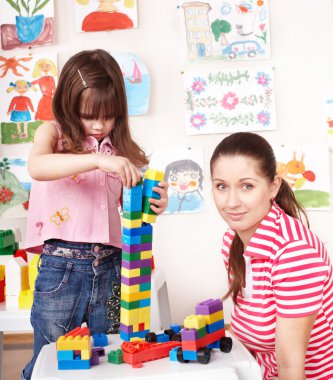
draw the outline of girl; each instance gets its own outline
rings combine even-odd
[[[34,356],[23,372],[22,379],[29,379],[37,356],[43,346],[86,321],[92,333],[118,332],[119,323],[119,304],[121,245],[121,229],[118,208],[122,187],[135,186],[141,176],[138,168],[143,168],[148,162],[144,153],[132,139],[129,128],[125,89],[121,71],[116,61],[104,50],[82,51],[70,58],[62,70],[53,103],[55,123],[46,123],[36,131],[34,142],[28,161],[29,174],[36,180],[32,185],[28,218],[26,247],[29,251],[42,252],[42,261],[35,284],[34,301],[31,313],[31,321],[34,331]],[[152,210],[159,214],[167,207],[167,183],[162,182],[153,190],[161,195],[160,200],[150,199]]]
[[[42,93],[42,97],[38,104],[37,111],[35,116],[35,120],[53,120],[54,116],[52,110],[52,101],[55,91],[55,82],[54,78],[57,74],[56,66],[51,60],[44,58],[37,61],[34,68],[32,75],[34,78],[38,78],[31,82],[32,85],[38,84]]]
[[[8,117],[10,114],[10,120],[17,123],[17,136],[14,134],[13,138],[19,137],[22,138],[28,138],[28,123],[31,119],[30,111],[34,113],[34,108],[30,98],[23,95],[31,89],[37,91],[35,87],[31,85],[31,83],[25,80],[17,80],[15,83],[11,82],[9,87],[6,91],[9,93],[14,90],[20,95],[13,97],[9,106],[7,113]],[[23,131],[21,134],[21,122],[23,122]]]
[[[333,275],[330,260],[323,244],[301,221],[301,216],[306,214],[295,198],[293,192],[287,183],[276,174],[276,162],[272,148],[265,139],[254,133],[236,133],[224,139],[216,148],[210,161],[214,201],[219,212],[230,228],[225,234],[223,240],[222,252],[228,272],[229,290],[225,297],[232,296],[234,307],[232,314],[232,327],[235,334],[255,356],[261,366],[264,380],[298,380],[311,379],[320,380],[333,379]]]

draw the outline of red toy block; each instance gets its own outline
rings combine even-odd
[[[22,249],[17,249],[19,250],[16,250],[14,255],[15,259],[17,257],[21,257],[27,262],[28,262],[27,253],[26,251]]]
[[[138,367],[141,363],[154,360],[160,359],[169,356],[169,353],[172,348],[179,347],[181,346],[181,342],[171,341],[164,343],[153,343],[138,341],[132,342],[123,342],[121,346],[123,353],[123,361],[130,364],[134,367]]]
[[[223,337],[225,337],[225,329],[222,329],[210,334],[208,334],[204,337],[195,341],[183,341],[181,342],[182,348],[184,351],[196,351],[200,348],[202,348],[219,340]]]
[[[70,331],[66,334],[63,336],[67,337],[71,336],[75,337],[76,336],[80,336],[82,337],[86,335],[90,336],[90,331],[88,327],[80,328],[82,327],[76,327],[76,328]]]

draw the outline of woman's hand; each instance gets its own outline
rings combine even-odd
[[[153,187],[153,189],[152,190],[160,195],[160,199],[150,198],[149,199],[150,204],[150,208],[158,215],[162,213],[167,207],[168,205],[168,183],[164,181],[160,181],[162,182],[159,182],[158,187]]]
[[[118,174],[122,182],[124,187],[130,188],[132,186],[136,186],[140,179],[141,175],[139,171],[131,161],[124,157],[118,156],[113,156],[98,154],[98,165],[97,165],[99,169],[105,172],[114,172]]]

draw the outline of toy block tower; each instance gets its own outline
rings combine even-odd
[[[91,364],[92,351],[90,337],[90,333],[88,328],[83,328],[77,327],[77,328],[64,335],[59,337],[56,343],[58,366],[59,371],[60,370],[85,369],[89,369]]]
[[[151,280],[152,264],[152,241],[153,227],[148,222],[154,222],[156,217],[154,213],[149,207],[148,199],[152,197],[158,198],[159,194],[153,192],[152,187],[156,186],[164,177],[164,173],[153,170],[147,170],[142,187],[142,181],[130,189],[124,188],[123,195],[123,225],[122,248],[121,292],[120,337],[127,342],[137,338],[144,338],[150,327]]]

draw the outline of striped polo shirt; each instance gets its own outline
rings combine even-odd
[[[276,317],[295,318],[306,316],[318,312],[311,334],[306,354],[305,366],[307,379],[324,380],[333,379],[333,270],[326,250],[322,242],[298,220],[287,215],[275,202],[269,212],[252,237],[244,253],[246,265],[246,275],[245,288],[242,295],[238,296],[238,305],[233,308],[231,322],[234,333],[255,356],[261,366],[264,379],[268,380],[277,379],[277,367],[275,351],[275,341]],[[222,255],[228,270],[228,263],[229,251],[235,232],[229,229],[223,237]]]

